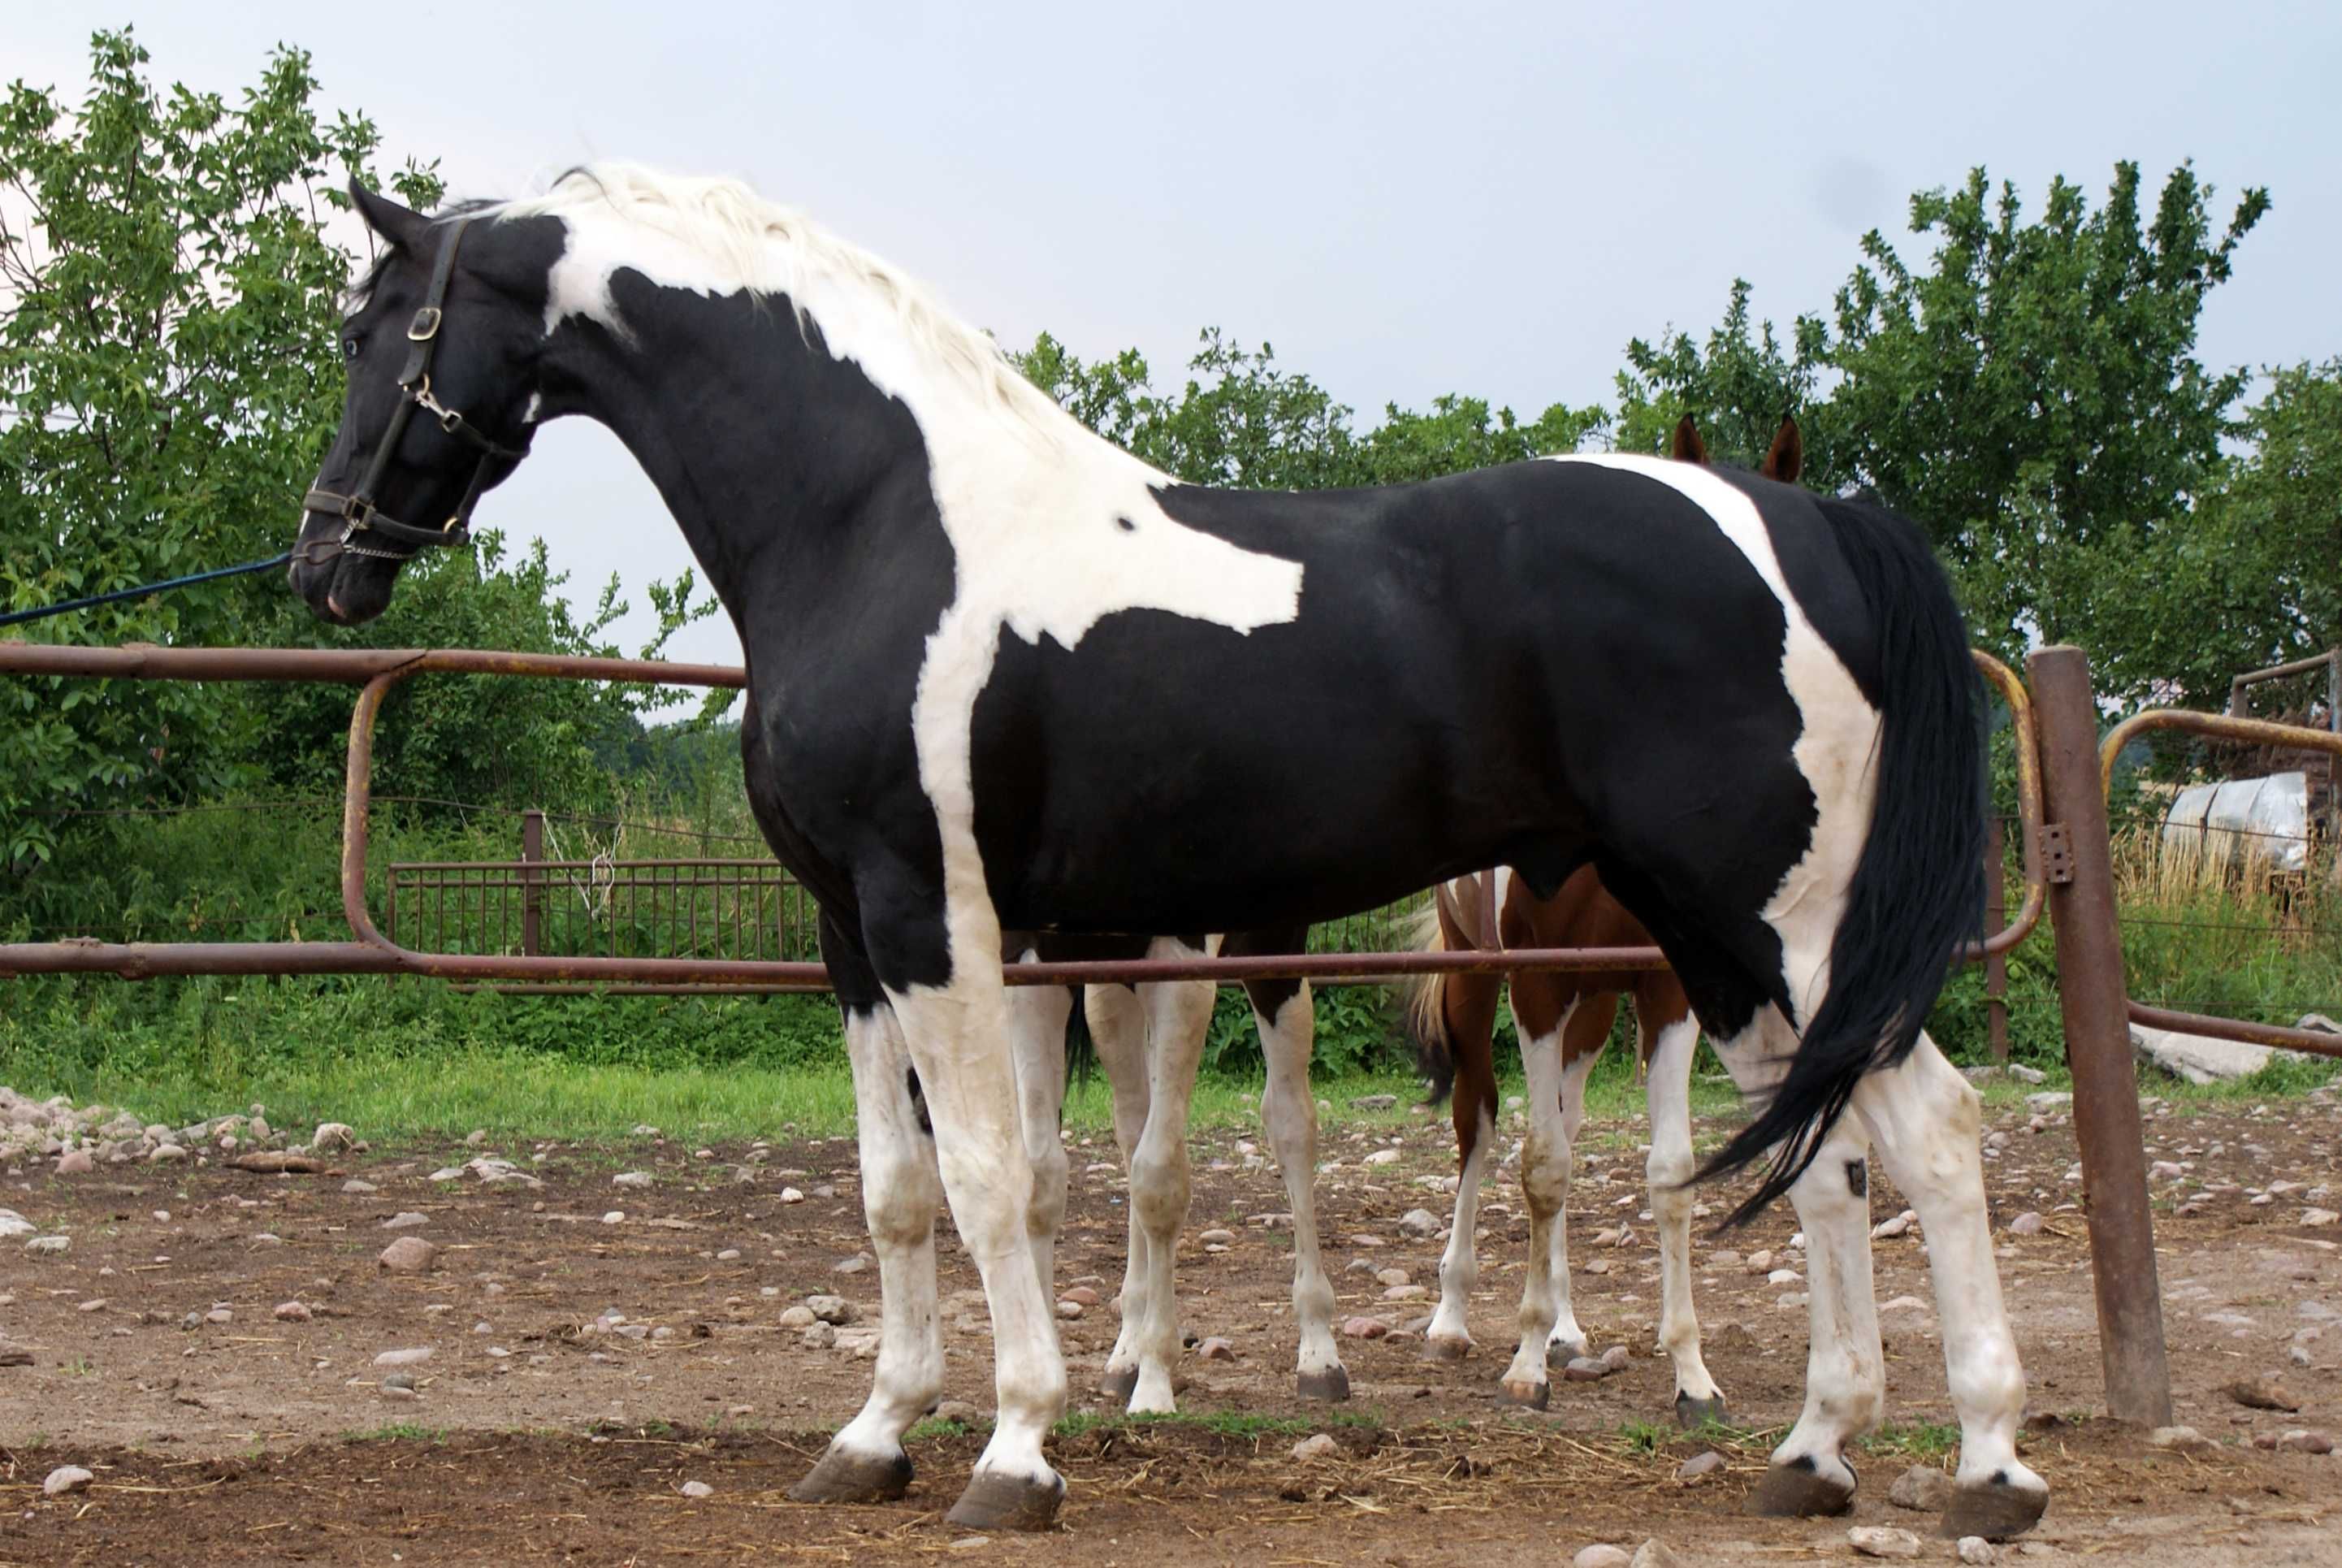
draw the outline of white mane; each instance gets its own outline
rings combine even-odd
[[[736,289],[789,296],[804,319],[809,299],[844,286],[886,307],[907,339],[986,401],[1040,435],[1060,437],[1081,427],[1017,369],[992,337],[957,319],[920,284],[889,264],[826,230],[802,213],[762,198],[742,181],[723,177],[672,176],[627,163],[603,163],[572,170],[541,196],[505,202],[493,209],[498,217],[616,216],[699,254]]]

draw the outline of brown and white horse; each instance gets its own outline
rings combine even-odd
[[[1540,1409],[1549,1399],[1548,1368],[1590,1352],[1570,1303],[1565,1205],[1587,1076],[1607,1044],[1621,995],[1634,1000],[1652,1131],[1646,1173],[1662,1258],[1661,1343],[1675,1362],[1676,1419],[1687,1427],[1726,1414],[1724,1394],[1702,1360],[1690,1274],[1691,1177],[1695,1169],[1687,1086],[1700,1032],[1682,985],[1670,970],[1641,971],[1535,971],[1427,976],[1412,990],[1409,1023],[1437,1094],[1450,1094],[1459,1153],[1459,1180],[1452,1231],[1440,1269],[1441,1298],[1426,1339],[1430,1358],[1458,1361],[1473,1348],[1465,1313],[1478,1274],[1474,1236],[1482,1181],[1500,1109],[1491,1041],[1500,987],[1508,983],[1526,1080],[1527,1130],[1521,1154],[1521,1178],[1530,1221],[1529,1256],[1519,1314],[1519,1346],[1501,1382],[1505,1398]],[[1606,890],[1590,865],[1571,875],[1554,897],[1541,900],[1503,869],[1452,882],[1426,918],[1425,934],[1434,950],[1650,946],[1651,935]],[[1794,483],[1802,467],[1801,436],[1793,419],[1785,417],[1759,469],[1767,477]],[[1671,456],[1703,464],[1707,453],[1687,416],[1676,427]],[[1484,929],[1492,909],[1496,929]]]

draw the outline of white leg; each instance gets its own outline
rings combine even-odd
[[[1550,1242],[1551,1267],[1557,1293],[1557,1312],[1545,1348],[1548,1367],[1590,1352],[1590,1343],[1574,1316],[1566,1231],[1566,1200],[1574,1161],[1575,1139],[1584,1121],[1586,1083],[1598,1058],[1598,1051],[1586,1054],[1564,1066],[1561,1072],[1560,1157],[1564,1171],[1561,1204],[1556,1206]],[[1564,1034],[1566,1053],[1566,1019]]]
[[[2047,1502],[2047,1486],[2016,1456],[2014,1440],[2024,1409],[2025,1380],[2001,1294],[1990,1241],[1979,1151],[1980,1102],[1975,1091],[1923,1033],[1913,1053],[1899,1067],[1867,1077],[1856,1091],[1853,1107],[1874,1138],[1882,1161],[1921,1219],[1941,1318],[1949,1391],[1963,1428],[1957,1476],[1960,1491],[1946,1521],[1959,1533],[2000,1535],[2023,1530],[2037,1520]]]
[[[955,977],[946,986],[889,992],[925,1092],[943,1182],[961,1241],[982,1274],[995,1332],[996,1417],[994,1432],[949,1519],[961,1526],[1040,1528],[1053,1521],[1065,1484],[1043,1455],[1043,1442],[1065,1406],[1066,1376],[1053,1306],[1035,1276],[1028,1224],[1035,1180],[1021,1132],[997,929],[964,918],[954,922],[951,946]]]
[[[1012,987],[1008,995],[1011,1048],[1016,1068],[1019,1115],[1025,1147],[1035,1174],[1027,1222],[1036,1272],[1044,1294],[1055,1299],[1054,1258],[1066,1205],[1069,1162],[1062,1137],[1062,1111],[1066,1085],[1065,1042],[1072,994],[1059,986]]]
[[[1314,1036],[1312,992],[1306,981],[1266,1019],[1255,1010],[1267,1070],[1261,1113],[1286,1186],[1295,1222],[1295,1275],[1292,1295],[1298,1334],[1297,1386],[1301,1398],[1339,1400],[1349,1397],[1349,1382],[1332,1332],[1336,1296],[1323,1269],[1314,1201],[1317,1124],[1308,1075]]]
[[[861,1178],[866,1221],[878,1263],[882,1317],[881,1336],[872,1390],[862,1411],[836,1435],[817,1467],[792,1489],[792,1496],[806,1502],[871,1502],[899,1498],[911,1481],[912,1466],[901,1445],[902,1434],[936,1402],[943,1389],[944,1360],[938,1311],[934,1223],[945,1198],[934,1145],[909,1091],[910,1057],[893,1012],[882,1006],[874,1011],[847,1013],[845,1030],[856,1090]]]
[[[1773,1452],[1767,1475],[1750,1501],[1752,1508],[1764,1513],[1808,1515],[1842,1513],[1850,1506],[1857,1480],[1842,1451],[1877,1422],[1884,1398],[1883,1358],[1872,1279],[1867,1186],[1867,1141],[1858,1118],[1843,1117],[1789,1194],[1807,1240],[1810,1336],[1806,1402],[1798,1422]],[[1777,1011],[1767,1007],[1749,1029],[1722,1047],[1718,1054],[1744,1092],[1767,1092],[1778,1081],[1796,1039]]]
[[[1483,1108],[1477,1117],[1476,1132],[1460,1172],[1450,1237],[1440,1264],[1440,1299],[1426,1339],[1428,1359],[1461,1360],[1474,1345],[1467,1326],[1468,1301],[1479,1280],[1474,1235],[1486,1166],[1497,1134],[1495,1123]]]
[[[1696,1168],[1689,1106],[1689,1078],[1700,1032],[1696,1022],[1686,1016],[1665,1027],[1648,1058],[1646,1094],[1652,1137],[1646,1173],[1662,1260],[1662,1311],[1659,1339],[1675,1365],[1676,1419],[1686,1427],[1726,1418],[1724,1394],[1704,1363],[1692,1289],[1691,1230],[1695,1194],[1686,1185]]]
[[[1563,1215],[1570,1177],[1568,1141],[1562,1115],[1562,1048],[1569,1019],[1581,1003],[1572,1000],[1551,1031],[1524,1036],[1522,1042],[1528,1125],[1522,1155],[1522,1185],[1530,1221],[1529,1252],[1518,1319],[1520,1340],[1515,1358],[1500,1382],[1505,1397],[1514,1402],[1542,1409],[1548,1402],[1547,1345],[1556,1342],[1583,1343],[1567,1302],[1566,1254]]]
[[[1113,1097],[1115,1136],[1127,1173],[1146,1123],[1149,1105],[1146,1017],[1134,989],[1106,984],[1085,989],[1086,1018],[1096,1054],[1107,1076]],[[1138,1374],[1137,1324],[1152,1259],[1134,1203],[1125,1202],[1128,1235],[1124,1283],[1118,1301],[1120,1328],[1099,1384],[1100,1392],[1126,1402],[1135,1389]]]
[[[1133,1412],[1170,1412],[1176,1409],[1173,1372],[1181,1352],[1176,1302],[1176,1250],[1189,1205],[1191,1183],[1186,1135],[1194,1084],[1216,993],[1211,982],[1186,981],[1144,985],[1139,990],[1147,1018],[1148,1109],[1146,1123],[1130,1165],[1130,1204],[1136,1224],[1146,1231],[1149,1268],[1140,1288],[1140,1310],[1135,1328],[1139,1372],[1128,1406]],[[1175,958],[1193,951],[1173,939],[1160,939],[1149,948],[1149,956]],[[1131,1317],[1131,1302],[1125,1297],[1125,1321]]]

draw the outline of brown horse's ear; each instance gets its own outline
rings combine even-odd
[[[1802,470],[1803,454],[1801,432],[1793,416],[1785,416],[1760,469],[1763,475],[1784,483],[1796,483]]]
[[[1691,416],[1686,414],[1674,429],[1669,456],[1676,460],[1705,465],[1707,461],[1707,453]]]

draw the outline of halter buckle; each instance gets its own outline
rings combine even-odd
[[[417,310],[409,326],[406,336],[410,340],[420,343],[427,341],[435,337],[441,324],[443,312],[437,306],[425,306]]]

